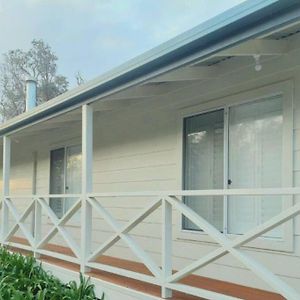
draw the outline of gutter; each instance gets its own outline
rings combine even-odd
[[[178,67],[210,56],[220,51],[233,46],[236,44],[288,25],[300,20],[300,0],[249,0],[180,35],[161,45],[143,54],[113,70],[81,86],[63,94],[47,102],[4,123],[0,128],[0,137],[9,134],[20,129],[69,110],[74,109],[85,103],[91,103],[119,91],[142,82],[150,78]]]

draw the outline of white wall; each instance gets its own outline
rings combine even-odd
[[[193,85],[157,99],[148,104],[138,105],[99,115],[95,120],[94,145],[94,192],[169,190],[181,190],[181,177],[180,173],[182,161],[179,159],[181,130],[180,126],[182,111],[194,107],[196,113],[216,99],[288,80],[293,82],[294,108],[294,167],[293,178],[295,186],[300,186],[300,49],[286,55],[263,62],[262,72],[255,72],[252,60],[232,59],[225,62],[220,66],[220,77],[212,81],[194,83]],[[36,137],[30,140],[20,139],[19,145],[15,142],[13,146],[12,176],[11,193],[30,194],[32,170],[32,151],[38,151],[37,180],[37,194],[49,193],[49,151],[59,145],[80,141],[80,130],[64,128],[59,134],[55,131],[45,137]],[[300,218],[297,218],[294,227],[294,247],[288,252],[257,249],[246,249],[247,253],[256,258],[300,291]],[[251,286],[268,289],[266,285],[238,262],[228,255],[198,272],[199,274]],[[174,269],[179,269],[216,248],[215,244],[178,238],[179,225],[174,222],[173,259]],[[160,211],[157,211],[131,232],[141,246],[160,264],[160,240],[161,224]],[[107,208],[122,224],[134,217],[149,201],[149,199],[125,198],[121,199],[105,199],[103,202]],[[111,228],[98,215],[93,216],[93,247],[106,240],[112,233]],[[119,243],[106,254],[135,260],[135,257],[124,243]],[[76,221],[68,228],[75,238],[79,236]],[[65,244],[61,238],[54,241]],[[178,220],[178,214],[174,213],[174,220]],[[45,226],[44,233],[49,228],[49,224]]]

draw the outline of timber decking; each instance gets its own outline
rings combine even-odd
[[[247,300],[284,300],[285,298],[275,293],[231,283],[195,275],[190,275],[178,282],[188,285],[204,289]],[[86,275],[93,277],[112,283],[155,296],[160,297],[160,287],[147,283],[122,276],[93,269]],[[148,269],[141,263],[104,255],[97,259],[97,262],[108,265],[136,272],[143,274],[152,275]],[[79,272],[79,266],[76,264],[64,261],[51,257],[42,255],[39,260],[71,270]],[[75,256],[70,249],[66,247],[53,244],[49,244],[44,248],[50,251],[72,256]],[[174,291],[171,300],[200,300],[200,298]],[[15,237],[11,240],[16,243],[24,244],[28,244],[25,239]],[[12,250],[24,254],[28,254],[28,251],[15,248],[11,248]]]

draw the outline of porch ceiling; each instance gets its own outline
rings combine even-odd
[[[96,111],[101,111],[122,109],[131,105],[152,103],[154,99],[163,100],[176,93],[176,91],[197,84],[205,84],[213,81],[231,72],[234,62],[238,64],[239,68],[251,65],[255,68],[255,56],[259,55],[259,62],[263,63],[268,60],[288,54],[291,51],[300,48],[300,24],[294,24],[290,26],[256,39],[249,40],[227,49],[216,53],[204,59],[185,65],[150,78],[139,84],[108,96],[104,97],[95,98],[93,105]]]
[[[44,121],[45,122],[40,122],[16,132],[13,134],[13,138],[19,140],[37,137],[37,138],[44,139],[46,138],[48,133],[55,131],[61,131],[65,129],[69,129],[80,130],[81,126],[81,109],[76,109],[66,113],[49,119]]]

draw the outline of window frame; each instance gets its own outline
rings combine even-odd
[[[183,109],[179,112],[178,149],[178,161],[182,161],[179,167],[180,188],[184,189],[184,144],[185,140],[184,131],[184,121],[186,118],[222,109],[224,110],[224,159],[224,175],[224,188],[227,187],[228,173],[228,114],[229,108],[233,106],[256,101],[280,95],[282,96],[283,104],[284,133],[283,138],[284,143],[283,156],[283,166],[282,183],[284,187],[293,187],[293,82],[290,80],[285,81],[258,88],[245,91],[229,96],[222,97],[199,105]],[[284,224],[283,239],[264,237],[260,237],[253,241],[247,244],[246,248],[253,248],[276,251],[292,252],[294,248],[294,220],[290,220]],[[216,244],[205,232],[185,229],[183,227],[183,216],[177,212],[175,216],[178,227],[175,234],[177,239]],[[292,196],[284,196],[284,203],[283,208],[285,209],[293,205],[294,200]],[[224,197],[224,225],[228,224],[227,197]],[[226,229],[224,233],[228,238],[235,239],[237,235],[227,233],[227,226],[222,226]]]

